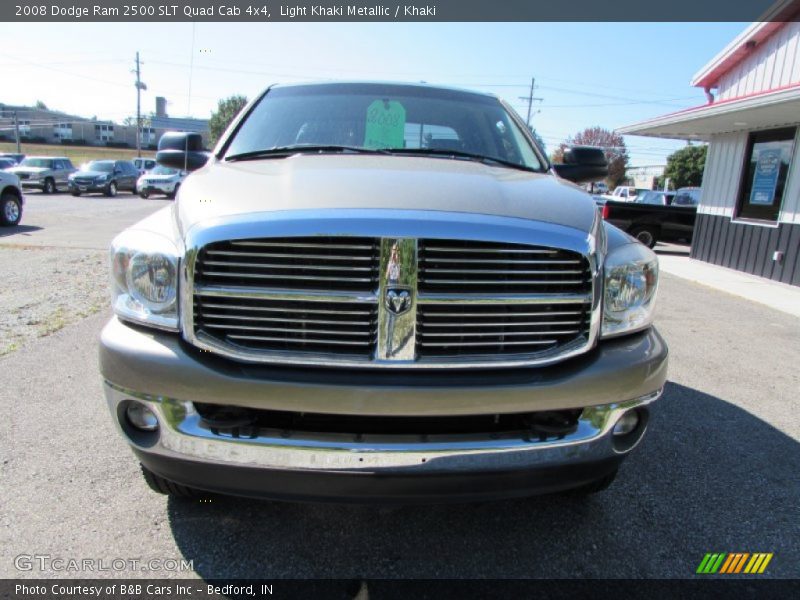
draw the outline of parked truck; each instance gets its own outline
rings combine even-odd
[[[644,202],[625,202],[608,200],[601,206],[601,214],[605,220],[626,232],[648,247],[653,248],[658,241],[682,241],[691,242],[696,218],[697,205],[691,203],[691,196],[679,190],[667,205]],[[681,198],[681,205],[676,201]]]
[[[100,367],[112,419],[141,464],[145,481],[155,491],[180,497],[209,491],[271,498],[403,503],[512,497],[571,489],[594,493],[610,485],[623,458],[643,440],[651,404],[661,396],[667,373],[667,346],[652,324],[658,278],[657,255],[602,219],[591,197],[573,183],[600,180],[608,170],[601,149],[568,149],[564,164],[552,166],[520,117],[499,98],[481,93],[419,85],[338,82],[270,87],[244,108],[208,158],[197,134],[164,135],[157,158],[163,166],[190,169],[174,203],[120,234],[111,246],[114,315],[101,334]]]

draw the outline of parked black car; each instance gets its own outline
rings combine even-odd
[[[676,204],[677,196],[670,206],[665,205],[607,200],[602,206],[601,211],[604,219],[628,233],[647,246],[653,248],[658,241],[691,241],[695,223],[697,206],[680,206]]]
[[[69,190],[73,196],[79,196],[83,193],[102,193],[111,197],[116,196],[118,191],[126,191],[135,192],[138,175],[138,171],[131,161],[120,160],[96,160],[81,166],[80,170],[69,176]]]

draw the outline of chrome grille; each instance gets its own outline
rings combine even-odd
[[[527,245],[472,241],[423,239],[419,241],[419,293],[432,292],[465,293],[586,293],[591,290],[591,272],[587,261],[582,255],[565,250]]]
[[[278,287],[283,289],[372,291],[377,287],[379,251],[378,240],[374,238],[311,237],[307,238],[276,238],[240,240],[219,242],[206,246],[198,255],[195,283],[204,284]]]
[[[269,237],[217,240],[187,245],[187,290],[192,290],[182,301],[185,338],[204,349],[247,362],[344,366],[453,368],[548,364],[590,349],[596,336],[599,299],[594,283],[596,275],[585,240],[563,239],[564,250],[544,234],[549,246],[514,243],[423,238],[361,237],[343,235],[313,236],[303,233],[298,237]],[[410,294],[405,312],[394,314],[389,294]]]
[[[559,304],[490,303],[484,304],[462,304],[452,302],[444,304],[422,304],[418,310],[417,333],[417,353],[421,358],[455,356],[525,354],[551,352],[588,334],[590,323],[590,304],[586,302],[575,302]]]
[[[302,351],[318,353],[332,353],[357,356],[367,359],[372,355],[376,343],[377,327],[377,307],[373,304],[342,303],[301,300],[282,300],[196,295],[194,301],[195,330],[197,334],[215,339],[233,347],[248,351],[262,352],[269,351]]]

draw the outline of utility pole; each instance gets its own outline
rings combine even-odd
[[[15,110],[13,114],[14,120],[15,133],[16,145],[16,151],[19,155],[21,153],[20,144],[20,140],[19,123],[17,113]]]
[[[141,157],[141,130],[142,126],[141,111],[141,91],[147,89],[147,86],[141,81],[141,77],[139,52],[137,50],[136,55],[136,66],[134,72],[136,76],[135,86],[137,91],[137,103],[136,126],[136,141],[137,157]]]
[[[544,99],[535,97],[534,98],[535,84],[535,78],[531,78],[531,84],[529,94],[528,96],[520,97],[518,98],[521,100],[527,101],[528,105],[526,123],[530,129],[531,122],[532,110],[532,105],[534,101],[540,101]]]

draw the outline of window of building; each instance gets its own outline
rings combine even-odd
[[[740,190],[736,214],[737,218],[774,222],[778,220],[793,153],[796,128],[785,128],[750,133],[745,159],[742,184]]]

